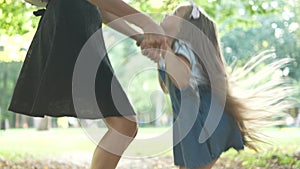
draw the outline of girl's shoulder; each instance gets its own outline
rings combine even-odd
[[[172,49],[173,49],[175,53],[180,51],[181,50],[191,50],[191,48],[189,44],[182,40],[178,39],[174,40],[174,41],[172,45]]]
[[[177,39],[175,40],[174,41],[172,45],[172,50],[173,50],[175,54],[184,56],[185,57],[189,60],[190,64],[193,64],[195,61],[195,56],[193,51],[191,45],[190,45],[184,41],[182,40]]]

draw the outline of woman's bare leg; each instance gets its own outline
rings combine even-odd
[[[195,168],[193,169],[211,169],[215,163],[216,163],[218,159],[215,160],[210,163],[206,165],[201,167]],[[179,169],[187,169],[185,167],[181,166],[180,165]]]
[[[96,148],[93,157],[91,165],[91,169],[115,169],[123,153],[128,146],[137,134],[137,125],[136,121],[135,116],[132,116],[128,117],[109,117],[104,119],[104,121],[107,125],[108,129],[107,133],[104,135],[99,144]]]

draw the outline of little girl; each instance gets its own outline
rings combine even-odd
[[[178,7],[172,15],[166,15],[161,24],[161,25],[168,37],[168,46],[166,54],[163,59],[159,60],[161,56],[155,55],[155,51],[151,53],[151,51],[146,52],[149,58],[159,63],[159,79],[161,86],[164,91],[169,93],[172,104],[172,109],[174,114],[173,123],[173,144],[174,162],[180,169],[191,168],[207,169],[212,167],[223,152],[233,147],[237,151],[244,149],[244,145],[256,151],[256,148],[251,141],[261,140],[250,129],[245,123],[251,119],[247,118],[245,113],[259,110],[249,108],[245,102],[234,95],[229,81],[230,79],[225,70],[225,64],[220,49],[215,25],[213,21],[206,16],[193,2],[191,5]],[[147,47],[142,43],[141,47],[145,50]],[[276,86],[274,82],[271,88]],[[285,93],[282,92],[283,98]]]

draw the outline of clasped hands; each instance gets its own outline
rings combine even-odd
[[[137,43],[138,47],[139,45],[141,49],[143,55],[148,57],[150,59],[156,63],[157,63],[164,58],[167,48],[167,40],[164,34],[149,33],[145,33],[145,34],[139,36]]]
[[[164,59],[165,53],[166,53],[167,45],[166,37],[162,35],[152,34],[146,34],[145,36],[144,34],[144,39],[141,43],[140,47],[141,47],[142,54],[146,56],[150,59],[156,63],[157,63],[161,60]]]

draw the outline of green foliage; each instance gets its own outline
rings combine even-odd
[[[229,30],[234,27],[238,26],[245,27],[253,26],[255,24],[255,17],[263,15],[269,15],[274,14],[281,13],[287,2],[283,0],[271,1],[272,2],[265,0],[261,1],[257,0],[249,1],[213,0],[194,0],[200,6],[219,24],[224,23],[224,30]],[[38,18],[34,17],[32,13],[33,10],[36,10],[36,7],[30,5],[20,0],[0,0],[0,21],[0,34],[14,35],[17,34],[23,34],[31,30],[37,26]],[[161,13],[165,13],[173,11],[178,5],[184,2],[188,2],[189,1],[175,0],[166,0],[162,1],[148,0],[132,0],[128,2],[133,6],[137,8],[144,12],[151,13],[160,13],[159,17],[154,15],[154,19],[158,20],[162,17]]]
[[[239,27],[233,29],[222,36],[221,40],[222,44],[223,54],[227,62],[227,63],[235,65],[237,67],[243,66],[250,58],[256,55],[265,50],[274,49],[278,58],[282,58],[287,57],[294,60],[284,68],[282,70],[288,71],[288,76],[294,80],[294,84],[295,92],[292,97],[296,98],[300,97],[299,85],[300,77],[300,54],[300,44],[298,39],[300,28],[299,21],[299,17],[300,11],[296,10],[296,6],[289,4],[286,9],[283,13],[277,13],[271,16],[260,16],[255,20],[261,25],[253,27],[250,27],[246,30]],[[298,100],[295,106],[299,108],[300,104]]]
[[[241,27],[245,29],[260,24],[255,21],[257,16],[261,16],[278,14],[282,12],[287,2],[283,0],[272,1],[272,2],[266,0],[260,1],[261,0],[245,1],[219,0],[194,0],[196,4],[203,8],[210,17],[215,20],[217,24],[222,25],[221,34],[222,35],[229,31],[233,28],[237,27]],[[163,14],[172,12],[178,5],[183,4],[188,4],[188,0],[185,1],[181,0],[169,0],[159,1],[160,3],[154,0],[140,0],[136,1],[132,0],[129,3],[133,6],[145,12],[153,14],[151,16],[158,21],[160,20]],[[158,16],[152,13],[160,13],[160,15]]]
[[[156,113],[157,98],[159,97],[158,92],[162,93],[159,84],[157,76],[158,72],[156,68],[156,64],[151,61],[140,53],[140,50],[135,44],[132,40],[113,31],[107,30],[104,31],[104,36],[109,36],[111,40],[115,38],[115,42],[109,42],[109,45],[107,45],[108,50],[108,54],[118,79],[128,96],[136,112],[141,123],[145,123],[156,120],[155,111]],[[170,114],[171,112],[170,105],[166,106],[168,100],[167,95],[163,96],[163,103],[164,107],[162,107],[164,113]]]
[[[295,34],[292,32],[288,32],[287,27],[283,26],[283,22],[276,19],[272,17],[264,17],[259,19],[263,25],[255,28],[250,28],[246,31],[240,28],[234,29],[227,34],[222,37],[222,40],[224,55],[227,59],[232,59],[233,56],[243,60],[247,60],[251,57],[265,50],[270,49],[275,49],[278,57],[288,57],[292,58],[297,59],[297,54],[300,49],[300,47],[296,46],[297,39]],[[276,31],[281,31],[284,33],[280,37],[276,37]],[[278,27],[276,29],[272,28],[272,25],[276,25]]]
[[[13,91],[14,87],[15,87],[15,83],[17,79],[22,63],[20,62],[0,62],[0,94],[1,98],[0,99],[0,120],[3,119],[7,118],[10,119],[12,118],[12,113],[10,113],[7,111]]]
[[[35,17],[32,13],[32,12],[35,8],[32,6],[20,0],[0,0],[0,35],[4,34],[9,35],[24,34],[30,31],[37,26],[37,24],[38,18]]]
[[[292,154],[287,154],[282,152],[282,150],[275,148],[272,150],[267,151],[269,152],[265,152],[258,154],[252,154],[242,155],[240,160],[243,161],[243,165],[246,169],[250,169],[255,167],[270,168],[277,168],[274,166],[280,166],[284,168],[287,167],[287,168],[291,167],[292,169],[293,167],[295,168],[299,167],[299,161],[298,157]]]
[[[216,22],[219,28],[223,51],[225,58],[228,63],[236,62],[237,67],[248,61],[250,57],[259,53],[264,50],[274,48],[279,57],[290,57],[296,60],[289,66],[290,72],[289,76],[295,78],[295,86],[299,87],[300,67],[299,69],[300,59],[300,41],[296,38],[300,36],[300,28],[292,32],[289,31],[290,25],[294,23],[300,23],[299,0],[293,1],[296,6],[290,5],[290,1],[280,0],[271,1],[263,0],[240,1],[222,0],[196,0],[194,1],[209,14]],[[136,63],[141,61],[136,58],[142,58],[142,56],[137,56],[139,51],[132,40],[127,40],[109,50],[112,63],[121,82],[124,82],[124,89],[128,90],[128,94],[139,112],[154,112],[154,108],[149,97],[153,90],[146,90],[142,86],[147,86],[152,89],[159,89],[156,71],[143,76],[136,76],[134,80],[128,79],[131,72],[137,70]],[[11,36],[19,34],[24,34],[34,29],[37,25],[39,17],[35,17],[32,13],[36,8],[19,0],[0,0],[0,35],[6,34]],[[132,0],[128,2],[141,11],[149,13],[157,21],[161,20],[163,14],[172,12],[176,7],[183,2],[188,2],[188,0],[166,0],[162,1],[150,0]],[[1,98],[0,102],[1,110],[6,110],[18,73],[21,63],[10,63],[19,65],[10,66],[0,63],[0,90]],[[272,24],[277,24],[277,31],[280,29],[283,33],[281,37],[277,38],[275,36],[276,29],[272,28]],[[295,14],[287,20],[281,15],[288,10]],[[4,72],[9,73],[8,79],[9,79],[8,85],[4,88]],[[148,61],[147,65],[151,65]],[[167,112],[171,112],[168,108]]]
[[[299,132],[299,128],[281,128],[283,129],[275,128],[268,128],[262,130],[262,136],[268,144],[264,143],[260,143],[256,144],[260,147],[260,151],[256,152],[246,149],[242,152],[237,155],[230,151],[226,152],[223,157],[229,158],[233,156],[237,161],[241,161],[243,167],[239,168],[251,169],[256,168],[273,168],[299,168],[300,154],[299,144],[300,142]]]
[[[295,107],[296,107],[300,108],[300,104],[299,100],[300,96],[300,80],[295,80],[294,78],[293,83],[293,85],[295,89],[294,93],[293,98],[295,98],[297,101],[295,105]]]

